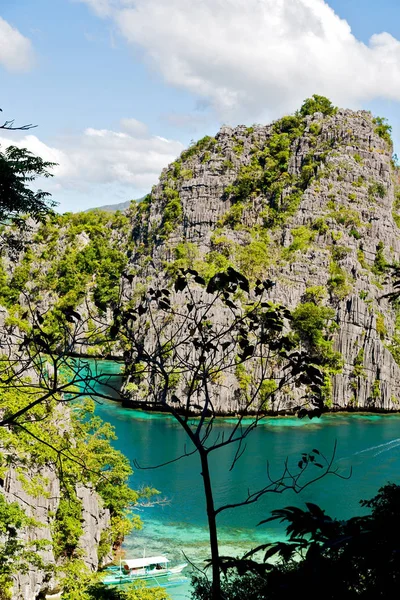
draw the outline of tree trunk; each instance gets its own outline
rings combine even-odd
[[[199,448],[199,452],[201,461],[203,482],[206,501],[211,553],[212,567],[212,592],[211,596],[212,600],[221,600],[219,558],[218,538],[217,531],[216,518],[214,506],[213,494],[209,469],[208,457],[208,453]]]

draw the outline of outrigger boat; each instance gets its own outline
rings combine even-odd
[[[155,577],[166,577],[178,574],[187,566],[187,562],[172,567],[168,566],[169,560],[164,556],[151,556],[136,559],[126,560],[122,560],[119,567],[111,567],[106,570],[110,573],[103,580],[103,584],[110,585],[125,584],[133,582],[140,579],[141,580],[153,579]]]

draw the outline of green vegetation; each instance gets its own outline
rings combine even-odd
[[[293,240],[289,247],[284,255],[287,258],[289,258],[291,254],[297,251],[305,252],[310,246],[315,237],[315,232],[308,227],[304,225],[294,229],[293,228],[291,232]]]
[[[105,312],[107,308],[113,309],[119,304],[121,275],[127,264],[129,247],[129,218],[121,213],[109,213],[98,211],[93,211],[86,213],[55,215],[51,216],[39,227],[32,244],[25,249],[18,263],[11,272],[6,272],[4,261],[0,261],[0,304],[8,308],[10,316],[19,319],[24,312],[20,305],[21,293],[26,294],[32,303],[36,303],[46,295],[49,299],[51,308],[46,314],[43,326],[47,332],[62,336],[67,312],[78,308],[85,298],[92,300],[98,311]],[[109,345],[99,338],[98,354],[109,352]]]
[[[40,190],[36,192],[32,190],[31,183],[38,177],[51,177],[50,169],[56,164],[44,161],[27,150],[14,146],[10,146],[3,151],[0,151],[0,224],[11,223],[21,231],[28,228],[25,215],[29,214],[37,222],[43,221],[50,212],[55,203],[49,202],[50,194]],[[8,242],[12,241],[9,236]]]
[[[391,146],[393,144],[391,136],[392,127],[388,124],[387,119],[378,116],[373,119],[373,123],[376,125],[375,132]]]
[[[252,239],[248,244],[242,246],[238,246],[236,250],[236,262],[240,270],[245,273],[248,278],[252,281],[258,278],[262,278],[266,276],[268,268],[271,262],[271,252],[268,238]]]
[[[313,115],[314,113],[319,112],[326,116],[330,116],[336,114],[337,108],[333,106],[330,100],[325,97],[315,94],[312,97],[305,100],[299,112],[302,117],[309,115]]]
[[[261,522],[277,521],[286,523],[286,537],[276,542],[267,541],[255,550],[264,555],[263,563],[255,559],[253,551],[243,559],[226,561],[227,574],[223,581],[222,596],[225,600],[291,600],[296,597],[314,599],[320,598],[322,588],[325,600],[374,600],[380,598],[395,598],[398,590],[399,569],[398,556],[398,531],[400,524],[400,486],[390,483],[379,490],[372,500],[362,500],[363,513],[345,520],[331,517],[324,509],[312,502],[307,502],[304,508],[290,506],[272,511],[272,516]],[[210,585],[206,578],[195,575],[193,600],[211,600]]]
[[[334,321],[336,314],[334,309],[310,302],[305,302],[297,307],[292,314],[293,319],[292,323],[292,327],[299,339],[309,347],[315,354],[319,358],[323,360],[323,364],[332,368],[340,371],[342,366],[342,361],[340,353],[334,351],[331,336],[339,327]]]
[[[325,234],[329,229],[329,227],[327,223],[326,222],[325,218],[321,217],[317,217],[312,224],[312,228],[316,231],[321,235]]]
[[[209,152],[212,150],[216,143],[216,139],[214,137],[206,136],[196,142],[190,145],[189,148],[181,153],[180,159],[183,163],[194,157],[208,151]]]
[[[330,101],[319,96],[315,96],[305,102],[300,112],[293,116],[285,117],[274,123],[273,131],[262,149],[255,147],[250,159],[250,163],[242,166],[234,183],[226,187],[225,196],[231,199],[233,205],[224,218],[222,224],[234,227],[240,225],[242,214],[253,198],[260,196],[264,197],[263,208],[264,226],[270,228],[284,223],[289,217],[295,213],[301,200],[303,191],[308,187],[317,174],[319,166],[326,158],[326,152],[312,151],[304,159],[299,178],[289,174],[288,170],[291,147],[294,142],[305,130],[305,117],[318,110],[325,115],[333,114],[334,110]],[[320,125],[315,123],[310,128],[310,132],[316,140],[320,130]]]
[[[182,204],[177,190],[166,185],[163,190],[166,201],[164,205],[161,226],[159,236],[162,239],[166,239],[182,220]]]
[[[357,258],[360,264],[363,269],[369,269],[369,266],[366,261],[364,252],[362,248],[359,248],[357,251]]]
[[[370,394],[371,399],[375,400],[379,399],[381,394],[380,385],[380,381],[377,379],[376,379],[373,384],[371,391],[371,396]]]
[[[124,589],[112,588],[101,585],[91,586],[88,590],[88,600],[168,600],[170,597],[162,587],[148,587],[145,582],[139,581],[129,586],[124,586]]]
[[[400,188],[396,186],[395,191],[395,197],[392,210],[392,215],[395,222],[398,228],[399,227],[400,229]]]
[[[384,340],[387,334],[387,328],[386,328],[384,315],[382,313],[378,313],[376,316],[376,330],[381,340]]]
[[[134,527],[140,527],[139,517],[132,518],[131,511],[141,496],[148,496],[155,491],[149,489],[137,492],[129,488],[128,479],[132,472],[129,462],[122,454],[113,448],[110,442],[115,439],[114,429],[93,414],[94,402],[86,402],[80,405],[75,404],[74,409],[64,413],[64,419],[70,421],[70,429],[65,429],[62,424],[58,400],[54,399],[45,403],[40,403],[30,410],[29,417],[23,425],[15,424],[12,428],[0,427],[0,440],[2,448],[7,448],[7,455],[1,455],[0,476],[3,477],[11,462],[26,492],[35,496],[46,495],[46,481],[41,475],[41,469],[45,466],[55,469],[61,483],[62,496],[53,523],[53,549],[55,557],[62,560],[63,570],[73,566],[80,558],[79,540],[82,533],[82,508],[77,496],[77,485],[82,484],[90,487],[99,494],[105,508],[110,509],[111,523],[108,533],[107,553],[104,546],[107,542],[103,539],[103,556],[108,553],[113,543],[120,543],[124,535]],[[31,386],[27,378],[22,385],[2,391],[2,408],[5,417],[16,412],[41,393],[38,387]],[[15,550],[17,554],[25,555],[31,547],[22,547],[16,531]],[[30,523],[16,509],[14,505],[9,505],[18,517],[19,529]],[[32,565],[39,559],[29,555],[29,560]],[[3,500],[0,494],[0,512]],[[19,569],[17,560],[13,568]],[[8,524],[5,517],[4,528]]]
[[[303,298],[303,302],[307,303],[311,302],[318,305],[327,297],[327,292],[324,286],[311,286],[306,289]]]
[[[355,228],[353,226],[349,232],[349,236],[350,235],[356,239],[356,240],[360,240],[362,237],[361,233]]]
[[[329,216],[334,219],[337,223],[346,227],[357,228],[362,227],[362,223],[358,211],[353,209],[348,208],[342,205],[337,207],[333,204],[329,204],[330,211]]]
[[[376,248],[376,253],[372,270],[377,276],[382,275],[386,272],[388,264],[385,258],[384,253],[384,244],[380,240]]]
[[[354,361],[353,370],[352,375],[355,377],[365,377],[364,360],[364,350],[365,349],[361,348],[358,353]]]
[[[330,264],[330,276],[327,283],[329,291],[340,300],[344,299],[351,291],[351,286],[348,280],[348,277],[344,269],[333,260]]]
[[[371,183],[369,187],[368,188],[368,195],[370,200],[374,200],[375,196],[377,196],[382,199],[386,196],[386,189],[385,187],[382,183],[374,181],[376,182]]]
[[[333,245],[331,249],[331,253],[333,261],[337,262],[343,260],[347,255],[351,253],[351,249],[347,247],[336,244],[334,245]]]
[[[15,572],[27,573],[30,565],[40,568],[42,565],[42,561],[37,553],[40,550],[45,548],[47,544],[45,540],[30,542],[25,544],[21,541],[20,536],[23,530],[28,527],[32,527],[36,525],[34,519],[28,518],[24,512],[16,502],[8,503],[0,492],[0,533],[1,537],[0,554],[0,600],[11,600],[12,577]]]

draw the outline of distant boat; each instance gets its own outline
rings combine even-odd
[[[150,580],[156,577],[166,577],[178,574],[187,566],[187,563],[182,563],[175,566],[168,566],[169,560],[164,556],[151,556],[136,559],[126,560],[122,560],[119,567],[110,567],[107,569],[108,575],[103,579],[103,583],[107,585],[125,584],[139,580]]]

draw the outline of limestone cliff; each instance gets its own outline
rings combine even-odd
[[[14,573],[13,582],[13,589],[12,596],[13,600],[32,600],[38,597],[40,593],[49,593],[60,590],[57,579],[54,575],[54,568],[57,563],[52,546],[53,528],[62,493],[60,486],[59,476],[54,468],[45,467],[33,470],[26,475],[32,480],[39,475],[46,483],[42,493],[38,495],[33,495],[28,493],[21,482],[15,469],[11,468],[8,472],[0,489],[8,502],[17,502],[27,515],[38,522],[40,526],[26,528],[22,533],[22,539],[24,543],[39,540],[47,541],[46,547],[39,553],[45,568],[29,565],[27,572]],[[79,545],[84,563],[92,571],[97,571],[99,565],[97,552],[102,532],[106,531],[110,525],[110,518],[109,511],[103,508],[101,499],[91,488],[80,485],[77,490],[77,496],[82,502],[82,522],[83,532],[79,541]]]
[[[133,234],[136,245],[123,280],[125,300],[136,299],[150,282],[168,282],[179,267],[195,267],[207,277],[229,265],[235,266],[251,279],[269,276],[278,283],[269,296],[293,309],[317,290],[324,304],[335,309],[339,327],[335,337],[335,348],[343,355],[344,367],[341,373],[333,376],[331,406],[336,409],[397,410],[400,397],[399,344],[397,311],[382,297],[392,289],[384,270],[387,263],[396,263],[400,256],[400,231],[396,225],[395,200],[396,167],[392,161],[392,148],[387,128],[381,119],[374,119],[369,112],[341,110],[321,112],[304,111],[267,126],[222,128],[214,138],[205,138],[184,152],[178,160],[163,171],[159,183],[139,207]],[[214,399],[219,412],[235,411],[235,382],[231,382],[230,392]],[[278,410],[290,410],[294,400],[286,396]]]
[[[111,515],[103,500],[90,481],[85,483],[84,479],[71,475],[69,460],[57,458],[57,453],[52,451],[47,454],[45,446],[33,437],[21,439],[22,432],[17,431],[15,436],[8,436],[6,431],[2,431],[2,464],[6,463],[10,464],[0,482],[0,492],[8,503],[17,503],[22,509],[30,522],[19,530],[18,537],[26,549],[39,540],[38,553],[39,562],[27,560],[22,569],[18,566],[13,571],[13,600],[33,600],[45,594],[60,591],[60,582],[65,564],[69,561],[79,558],[90,572],[96,572],[99,566],[99,547],[104,540],[109,540],[108,546],[101,550],[101,563],[111,560]],[[53,439],[57,433],[61,440],[65,431],[69,432],[70,444],[75,445],[69,410],[63,405],[56,406],[51,418],[45,421],[46,429],[50,431]],[[65,513],[65,506],[70,506],[72,510]],[[76,514],[76,524],[72,519]]]

